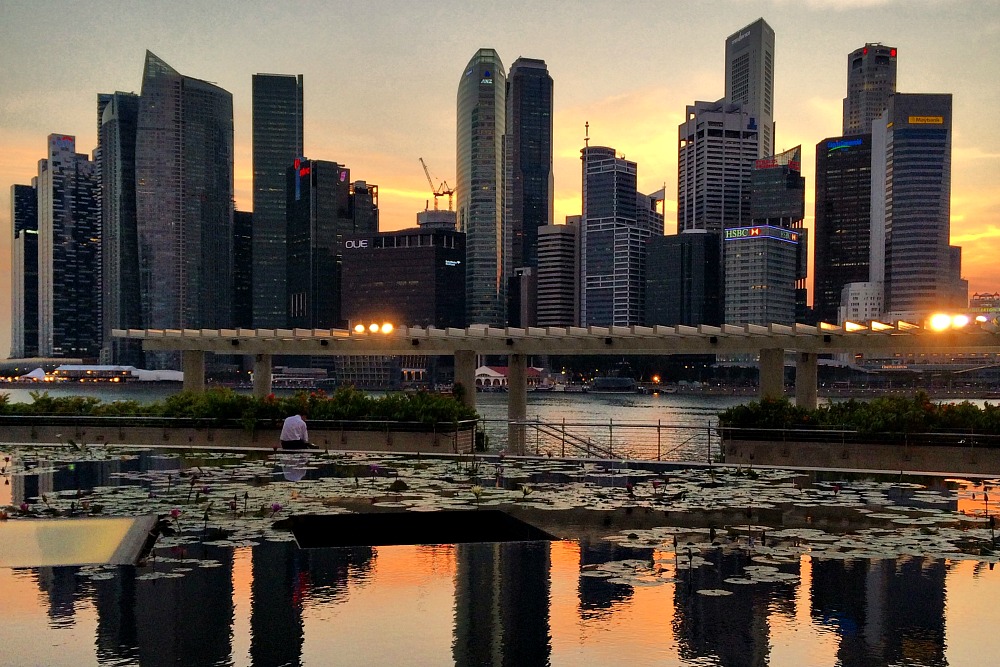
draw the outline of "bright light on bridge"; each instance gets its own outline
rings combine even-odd
[[[960,314],[952,315],[944,313],[936,313],[928,321],[928,327],[934,331],[943,331],[949,329],[960,329],[970,324],[971,318],[965,314]],[[977,318],[978,323],[983,321]]]

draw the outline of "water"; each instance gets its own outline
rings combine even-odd
[[[863,519],[858,506],[887,515],[876,531],[852,537],[837,530],[768,528],[768,545],[750,545],[719,524],[716,548],[697,511],[688,516],[695,525],[672,531],[664,512],[650,510],[650,482],[636,475],[644,502],[629,498],[622,488],[534,482],[536,499],[562,498],[540,513],[560,518],[555,506],[575,499],[589,509],[608,498],[635,511],[622,515],[655,527],[620,530],[599,518],[560,541],[302,550],[272,523],[286,513],[336,512],[324,499],[352,496],[368,504],[405,497],[475,508],[460,462],[424,459],[311,456],[305,481],[289,483],[279,455],[187,454],[95,448],[92,452],[26,448],[4,453],[0,506],[27,504],[34,516],[100,501],[106,514],[126,515],[180,509],[176,535],[161,537],[149,563],[139,566],[0,569],[4,619],[0,626],[0,664],[93,665],[390,665],[845,665],[987,665],[1000,651],[997,558],[957,544],[989,538],[983,530],[938,528],[931,518],[989,511],[982,484],[928,479],[823,481],[789,473],[766,480],[714,470],[721,484],[699,488],[720,503],[765,503],[768,494],[813,501],[788,503],[781,511],[784,526],[824,512],[832,525]],[[600,469],[571,463],[510,461],[504,474],[547,476],[546,470],[587,477]],[[410,483],[406,495],[387,495],[389,467]],[[705,471],[674,472],[666,484],[675,490]],[[487,488],[484,500],[518,497],[516,490]],[[830,550],[834,540],[855,542],[848,552]],[[902,525],[895,518],[915,515],[926,523]]]
[[[4,664],[91,665],[365,665],[846,665],[985,665],[1000,647],[994,631],[1000,613],[989,601],[1000,595],[1000,574],[970,563],[912,559],[908,561],[818,562],[805,557],[781,570],[799,576],[792,583],[739,587],[732,596],[710,597],[696,593],[735,571],[738,556],[721,556],[713,567],[678,573],[671,570],[672,553],[622,549],[588,541],[299,551],[293,543],[265,542],[255,546],[226,549],[197,546],[176,553],[177,560],[209,558],[220,564],[173,578],[138,580],[135,568],[120,568],[112,578],[93,581],[75,568],[46,568],[0,572],[0,586],[5,606],[0,661]],[[675,584],[632,587],[581,575],[581,567],[623,557],[666,559],[668,575],[681,574]]]

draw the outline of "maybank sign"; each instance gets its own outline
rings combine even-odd
[[[724,235],[724,241],[733,241],[747,239],[763,239],[768,238],[790,243],[797,244],[799,239],[799,233],[793,230],[765,225],[766,226],[745,227],[726,229]]]
[[[940,116],[908,116],[908,123],[912,125],[915,124],[927,124],[940,125],[944,124],[944,117]]]

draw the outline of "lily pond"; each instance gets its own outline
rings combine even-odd
[[[150,515],[160,516],[159,535],[137,564],[0,568],[0,664],[101,665],[977,665],[1000,662],[1000,588],[990,494],[1000,481],[782,470],[498,457],[428,457],[322,453],[186,452],[74,446],[66,447],[8,447],[2,456],[0,543],[15,522]],[[556,537],[550,541],[479,542],[450,544],[300,548],[288,526],[292,517],[458,510],[484,513],[497,508]]]

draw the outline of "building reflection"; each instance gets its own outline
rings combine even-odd
[[[750,554],[741,549],[713,549],[700,554],[692,549],[692,555],[700,555],[712,564],[678,571],[675,587],[675,614],[673,626],[680,656],[690,661],[710,656],[717,657],[720,664],[736,666],[755,666],[768,664],[770,643],[768,618],[771,613],[793,614],[796,583],[764,583],[748,585],[724,584],[725,578],[745,576],[744,566],[751,565]],[[732,591],[731,595],[717,597],[698,594],[702,589],[724,589]],[[800,574],[800,566],[798,562],[779,566],[781,571]],[[689,556],[682,545],[678,554],[678,563],[684,563]]]
[[[945,665],[945,590],[946,565],[944,561],[924,558],[904,558],[898,559],[841,561],[812,560],[812,614],[819,622],[836,627],[840,636],[838,659],[844,667],[859,667],[872,664],[920,664],[932,667]]]
[[[548,665],[551,650],[549,615],[550,593],[550,546],[548,542],[513,542],[509,543],[480,543],[456,545],[454,659],[456,665]]]
[[[633,587],[626,584],[609,582],[606,577],[579,576],[578,588],[580,617],[585,618],[602,615],[616,604],[627,600],[633,596]],[[652,558],[652,549],[640,550],[629,547],[624,547],[615,542],[600,539],[594,540],[584,537],[579,540],[581,572],[585,566],[597,565],[609,562],[634,558]]]
[[[303,605],[307,597],[323,602],[340,602],[346,597],[349,574],[371,570],[374,560],[374,550],[370,547],[300,550],[294,542],[263,542],[252,549],[251,626],[250,656],[254,665],[300,665],[304,637],[302,615]]]

